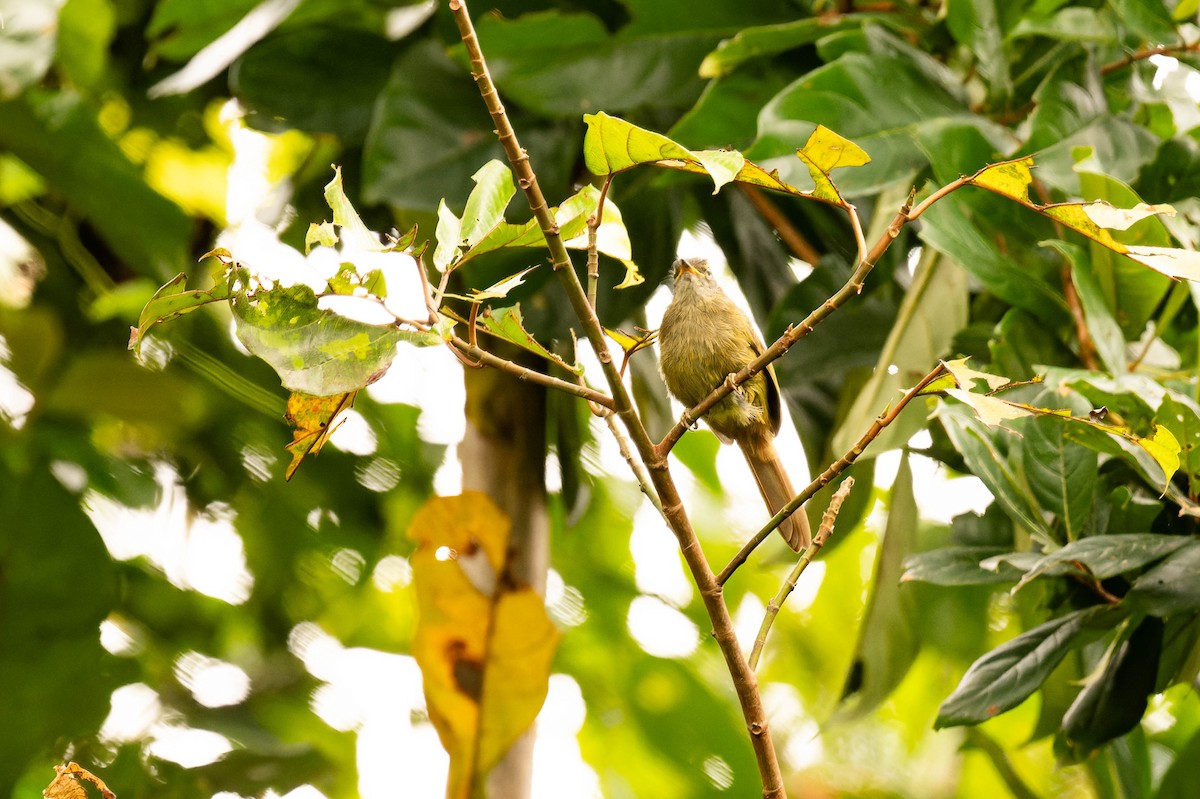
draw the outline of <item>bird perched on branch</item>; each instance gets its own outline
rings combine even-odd
[[[664,313],[659,333],[661,371],[669,391],[688,408],[697,404],[730,375],[739,371],[765,351],[761,340],[747,316],[731,301],[712,276],[704,258],[681,259],[674,263],[674,297]],[[771,514],[778,512],[795,494],[773,442],[781,423],[780,393],[773,369],[769,366],[733,390],[702,417],[723,443],[736,442],[747,460]],[[811,543],[811,528],[802,510],[788,517],[778,528],[785,541],[797,552]]]

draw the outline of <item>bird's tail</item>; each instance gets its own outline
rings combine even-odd
[[[795,496],[794,490],[773,443],[768,439],[741,448],[754,475],[762,496],[772,515],[776,513]],[[809,546],[812,538],[810,526],[803,509],[799,509],[780,524],[778,529],[783,538],[793,550],[798,551]]]

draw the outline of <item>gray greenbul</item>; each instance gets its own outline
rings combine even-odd
[[[660,368],[669,391],[688,408],[696,405],[731,374],[737,372],[763,353],[764,346],[753,325],[711,276],[705,259],[681,259],[674,263],[674,295],[663,316],[659,332]],[[773,442],[781,423],[780,394],[774,370],[769,366],[722,398],[703,418],[722,443],[736,442],[747,460],[769,511],[776,514],[795,494]],[[803,511],[797,511],[780,525],[778,530],[792,549],[798,551],[811,543],[811,529]]]

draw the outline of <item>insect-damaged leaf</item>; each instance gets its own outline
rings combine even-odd
[[[739,182],[838,205],[844,202],[828,177],[828,172],[837,167],[862,165],[870,161],[865,152],[856,145],[820,125],[797,155],[806,165],[815,183],[814,191],[803,191],[779,179],[776,173],[744,159],[740,152],[729,150],[692,151],[660,134],[640,128],[624,120],[599,113],[583,117],[588,126],[584,144],[585,160],[590,171],[598,175],[609,175],[644,164],[708,175],[714,180],[714,193],[730,182]]]
[[[1174,209],[1167,205],[1152,206],[1141,204],[1132,209],[1115,208],[1102,201],[1078,203],[1039,204],[1030,199],[1028,193],[1032,178],[1033,159],[1029,157],[990,165],[964,180],[969,185],[976,185],[1012,199],[1078,232],[1105,247],[1172,278],[1200,281],[1200,252],[1175,248],[1148,246],[1130,246],[1116,240],[1108,229],[1124,230],[1137,221],[1151,215],[1174,214]]]
[[[315,396],[294,391],[289,397],[285,418],[293,429],[293,442],[286,447],[293,457],[285,472],[285,480],[290,480],[305,457],[311,453],[315,458],[340,423],[334,424],[335,418],[344,410],[352,406],[357,391],[329,396]]]
[[[384,373],[394,358],[397,343],[403,340],[424,344],[440,343],[439,336],[402,331],[393,326],[367,324],[318,307],[316,294],[307,285],[236,292],[231,300],[239,338],[250,351],[270,364],[279,375],[284,386],[290,390],[320,396],[341,394],[363,388]]]
[[[499,578],[504,572],[510,521],[483,493],[469,492],[459,496],[433,498],[418,511],[409,529],[409,536],[417,542],[413,571],[419,618],[411,649],[423,673],[428,713],[451,760],[447,797],[465,799],[477,791],[491,769],[535,719],[546,697],[551,662],[560,636],[546,614],[543,600],[532,588]]]

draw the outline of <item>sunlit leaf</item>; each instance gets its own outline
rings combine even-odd
[[[418,512],[409,527],[409,536],[418,544],[412,560],[419,618],[411,649],[422,671],[429,715],[451,760],[447,796],[458,799],[476,795],[487,774],[536,717],[546,696],[551,663],[560,636],[547,616],[544,601],[529,587],[498,578],[504,572],[510,525],[508,518],[481,492],[469,492],[459,496],[431,498]]]
[[[499,308],[487,308],[478,315],[477,322],[481,329],[499,338],[506,340],[555,363],[578,375],[584,374],[582,365],[569,365],[561,358],[540,344],[525,328],[519,304],[511,306]]]
[[[965,674],[956,689],[940,706],[935,728],[978,724],[1018,705],[1035,691],[1069,652],[1092,638],[1101,631],[1113,627],[1126,616],[1124,609],[1099,606],[1075,611],[1053,619],[1016,637],[978,659]]]
[[[305,237],[305,253],[310,252],[314,246],[335,247],[339,241],[334,223],[327,221],[319,223],[311,223]]]
[[[503,279],[482,290],[472,289],[471,295],[465,295],[446,293],[445,296],[473,303],[480,303],[485,300],[505,297],[514,289],[523,284],[525,275],[537,268],[535,265]]]
[[[185,289],[187,277],[185,273],[180,273],[156,292],[143,308],[139,318],[139,325],[131,331],[129,347],[140,355],[141,344],[148,330],[155,325],[194,311],[212,302],[230,299],[232,295],[229,279],[217,279],[210,290],[189,290]],[[214,251],[211,256],[225,251]]]
[[[821,128],[809,153],[807,148],[796,152],[814,177],[818,187],[812,192],[803,191],[779,179],[778,175],[727,151],[692,151],[660,134],[637,127],[623,120],[601,113],[584,117],[588,127],[584,145],[585,160],[590,171],[598,175],[610,175],[641,165],[650,165],[708,175],[714,180],[715,192],[728,183],[734,181],[834,204],[843,202],[826,175],[830,169],[864,163],[865,153],[859,148],[831,131]]]
[[[511,170],[503,163],[497,160],[492,160],[479,169],[471,178],[477,184],[468,197],[461,220],[460,237],[464,245],[469,248],[486,235],[502,221],[504,212],[515,193]]]
[[[1127,219],[1130,224],[1151,214],[1175,212],[1170,206],[1154,206],[1140,205],[1134,209],[1121,209],[1105,208],[1106,203],[1063,203],[1043,205],[1030,200],[1028,192],[1032,179],[1033,158],[1024,158],[989,166],[965,179],[967,184],[979,186],[1010,198],[1080,233],[1107,248],[1172,278],[1192,280],[1200,280],[1200,252],[1175,248],[1144,246],[1128,246],[1116,240],[1105,227],[1095,221],[1094,215],[1107,223],[1124,224]]]
[[[353,405],[357,391],[329,396],[316,396],[294,391],[288,398],[285,419],[293,429],[293,441],[287,447],[292,459],[285,471],[285,480],[290,480],[306,456],[310,454],[316,456],[342,421],[336,419],[340,413]]]
[[[1140,437],[1135,438],[1134,442],[1147,452],[1162,469],[1164,476],[1164,489],[1180,466],[1179,454],[1182,448],[1171,432],[1164,425],[1155,425],[1154,432],[1150,438]]]
[[[968,365],[968,359],[963,358],[944,362],[945,369],[954,377],[960,388],[969,391],[974,389],[976,381],[982,380],[990,390],[997,390],[1010,382],[1009,378],[972,369]]]
[[[802,148],[797,151],[797,156],[804,162],[815,185],[812,195],[816,198],[841,205],[844,201],[829,177],[829,173],[835,168],[861,166],[870,162],[870,157],[857,145],[819,124]]]
[[[334,166],[335,176],[325,187],[324,196],[333,214],[333,223],[341,228],[341,241],[352,249],[366,252],[379,251],[386,249],[377,236],[362,221],[343,190],[340,167]]]
[[[363,388],[383,374],[393,361],[398,341],[435,345],[442,340],[438,335],[403,331],[391,325],[373,325],[351,319],[318,307],[317,297],[310,287],[300,286],[236,292],[231,301],[239,338],[250,351],[270,364],[279,375],[284,386],[290,390],[321,396],[341,394]]]
[[[433,256],[434,265],[441,272],[445,272],[457,259],[462,240],[461,231],[461,222],[443,200],[439,203],[437,213],[438,221],[436,226],[435,235],[437,243]]]

